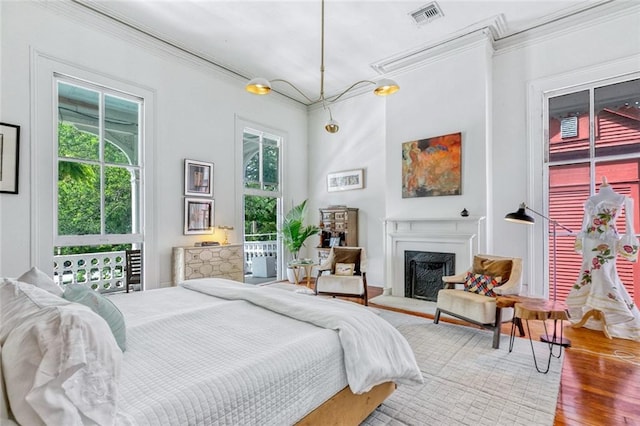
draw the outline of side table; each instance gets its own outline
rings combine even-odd
[[[560,358],[563,346],[567,346],[563,342],[563,321],[569,319],[568,308],[564,303],[558,302],[541,301],[539,302],[520,302],[515,304],[514,318],[525,320],[527,328],[535,366],[538,372],[546,374],[549,370],[552,357]],[[549,356],[546,368],[544,372],[538,365],[529,326],[529,320],[539,320],[543,321],[545,331],[545,335],[543,341],[547,342],[549,349]],[[547,330],[546,320],[554,319],[554,330],[552,335],[550,336]],[[513,348],[513,343],[515,336],[515,331],[513,325],[512,326],[509,351],[511,352]],[[557,321],[560,321],[560,336],[557,336]],[[554,346],[559,346],[558,355],[554,354]]]
[[[316,294],[311,288],[310,283],[311,271],[313,267],[318,265],[317,263],[310,261],[307,262],[303,261],[292,261],[287,265],[293,270],[294,280],[296,285],[300,284],[299,280],[300,268],[304,269],[306,277],[306,288],[302,288],[295,290],[299,293],[312,294]]]

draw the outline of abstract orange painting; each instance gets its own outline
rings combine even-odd
[[[461,132],[451,134],[402,143],[402,198],[409,198],[435,196],[461,195]]]

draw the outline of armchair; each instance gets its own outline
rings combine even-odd
[[[368,301],[366,275],[366,259],[365,250],[360,247],[333,247],[330,251],[329,256],[319,267],[315,285],[315,295],[322,294],[335,296],[352,297],[364,299],[364,305],[368,305]]]
[[[474,256],[473,265],[463,273],[452,276],[443,277],[445,288],[438,292],[436,311],[434,318],[434,323],[438,323],[442,312],[462,320],[493,330],[493,348],[499,348],[500,331],[501,323],[509,321],[513,318],[513,308],[503,308],[496,304],[496,296],[516,295],[520,292],[522,284],[522,259],[518,258],[481,254]],[[500,278],[500,285],[491,289],[494,296],[464,290],[465,283],[469,284],[468,278],[472,280],[479,277]],[[521,335],[523,330],[519,326]]]

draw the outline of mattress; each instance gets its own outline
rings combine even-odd
[[[119,388],[118,405],[122,416],[139,425],[280,425],[293,424],[347,385],[342,347],[335,332],[263,309],[243,300],[225,300],[179,287],[110,296],[124,314],[127,325],[127,349],[124,355]]]

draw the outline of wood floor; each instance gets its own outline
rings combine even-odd
[[[602,332],[583,328],[575,329],[565,324],[563,335],[571,341],[571,347],[566,349],[555,419],[555,426],[569,425],[574,426],[626,425],[640,426],[640,343],[623,339],[607,339]],[[541,321],[530,321],[531,334],[537,339],[544,331]],[[369,299],[379,295],[383,290],[378,287],[368,287]],[[510,330],[510,325],[505,324],[501,332],[508,334]],[[443,318],[440,320],[472,325]],[[419,316],[433,318],[428,314],[420,314]],[[414,313],[393,309],[404,313],[418,315]]]

